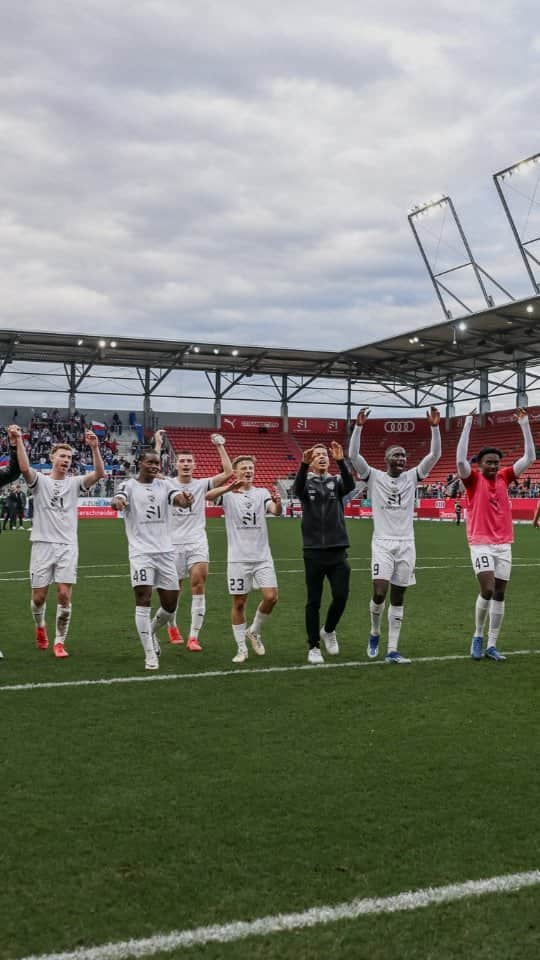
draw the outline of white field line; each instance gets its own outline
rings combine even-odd
[[[466,562],[464,563],[436,564],[437,565],[416,565],[415,571],[470,569],[472,563]],[[127,573],[107,574],[89,574],[79,578],[79,582],[91,579],[128,579],[130,575],[128,571]],[[277,568],[275,572],[279,575],[300,574],[304,574],[304,567],[284,570]],[[531,562],[521,563],[513,561],[512,568],[533,568],[540,567],[540,561],[532,563]],[[29,581],[29,574],[24,576],[16,577],[0,577],[0,582],[20,582]],[[363,573],[370,572],[371,568],[369,565],[364,567],[351,567],[351,573]],[[208,576],[216,576],[225,577],[225,570],[218,571],[210,570]]]
[[[434,556],[423,557],[424,565],[416,565],[415,569],[447,569],[456,566],[466,567],[471,565],[464,562],[465,556],[454,557],[447,555],[442,557]],[[7,582],[13,580],[24,580],[29,579],[27,567],[21,569],[5,570],[0,570],[0,582]],[[128,560],[111,563],[87,564],[78,565],[79,571],[97,568],[101,569],[111,567],[129,567]],[[538,566],[540,563],[532,563],[526,558],[513,556],[513,566]],[[370,570],[369,557],[349,557],[349,562],[363,562],[369,565],[358,570]],[[274,557],[274,563],[297,561],[299,556],[291,557]],[[424,561],[442,560],[446,561],[445,565],[426,566]],[[211,560],[211,566],[221,566],[226,568],[227,560]],[[19,577],[11,576],[17,574],[25,574],[26,576]],[[282,570],[278,572],[287,573],[292,571]],[[90,576],[82,578],[87,580]],[[210,575],[215,571],[210,570]]]
[[[228,943],[253,937],[304,929],[345,920],[354,920],[362,917],[408,911],[493,894],[507,894],[540,884],[540,869],[526,872],[409,891],[392,896],[357,899],[332,906],[323,905],[300,912],[265,916],[251,921],[240,921],[156,934],[150,937],[123,941],[58,953],[35,955],[23,960],[126,960],[130,958],[145,957],[210,943]]]
[[[101,686],[110,686],[119,684],[165,682],[170,681],[188,681],[217,678],[264,676],[275,674],[302,672],[306,671],[319,673],[329,670],[348,668],[365,668],[384,667],[391,670],[396,669],[382,660],[328,662],[318,665],[305,664],[259,668],[250,668],[206,671],[199,673],[180,673],[141,675],[105,678],[0,685],[0,693],[28,691],[63,688]],[[413,660],[412,664],[432,663],[470,660],[470,654],[454,654],[452,655],[420,657]],[[507,657],[540,655],[540,648],[505,652]]]

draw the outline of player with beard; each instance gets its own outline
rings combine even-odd
[[[228,546],[227,569],[228,588],[232,598],[231,625],[238,650],[232,662],[241,663],[248,659],[247,639],[255,652],[259,656],[266,654],[261,635],[263,627],[278,600],[277,580],[268,538],[266,514],[281,515],[282,509],[281,499],[277,493],[270,493],[267,489],[254,486],[255,460],[249,455],[235,457],[231,465],[235,476],[233,482],[215,488],[206,495],[208,499],[214,501],[221,499],[225,516]],[[249,629],[246,620],[246,607],[249,594],[254,589],[260,589],[262,596]]]
[[[190,493],[193,502],[187,507],[173,507],[171,515],[171,527],[179,589],[181,598],[183,580],[189,577],[191,594],[191,619],[187,643],[188,651],[201,651],[199,635],[203,625],[206,609],[205,589],[209,566],[209,551],[206,530],[206,498],[209,491],[221,485],[231,476],[232,470],[231,462],[225,448],[225,440],[220,434],[212,434],[210,439],[216,448],[221,462],[222,471],[213,477],[193,478],[197,463],[191,451],[182,449],[176,456],[176,478],[174,482],[178,490]],[[181,645],[184,641],[176,622],[177,612],[167,629],[170,642]],[[155,452],[160,453],[166,431],[158,430],[155,437]]]
[[[390,585],[390,604],[388,610],[388,638],[386,662],[401,664],[411,662],[398,651],[403,615],[404,595],[407,587],[415,583],[415,569],[414,509],[417,484],[426,478],[441,456],[440,413],[432,406],[427,416],[431,429],[431,444],[429,452],[416,467],[407,470],[407,453],[401,445],[390,446],[385,452],[386,472],[372,468],[360,453],[361,434],[370,412],[366,407],[359,411],[349,446],[349,456],[361,479],[365,481],[372,504],[373,522],[372,555],[371,559],[373,591],[370,603],[371,629],[367,649],[368,657],[377,658],[379,650],[381,620],[388,590]]]

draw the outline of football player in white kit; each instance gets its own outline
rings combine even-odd
[[[441,443],[439,427],[440,413],[434,406],[427,414],[431,429],[431,444],[429,452],[415,468],[406,469],[407,454],[401,445],[390,446],[385,452],[386,472],[372,468],[360,454],[361,434],[369,415],[369,409],[360,409],[350,441],[349,456],[361,479],[366,482],[372,505],[373,520],[372,561],[373,594],[370,603],[371,629],[367,651],[369,658],[378,657],[381,620],[388,588],[390,583],[390,604],[388,610],[388,639],[386,663],[411,663],[398,650],[399,638],[403,617],[403,601],[406,588],[415,583],[414,509],[417,483],[426,478],[441,456]]]
[[[33,497],[34,512],[30,539],[32,543],[30,566],[31,591],[31,608],[36,630],[36,647],[41,650],[47,649],[49,644],[45,623],[46,601],[49,585],[55,582],[57,595],[56,628],[53,652],[58,659],[69,655],[65,647],[72,611],[71,598],[73,585],[77,579],[78,545],[77,539],[78,497],[85,494],[105,473],[97,436],[87,430],[83,438],[92,451],[93,470],[81,476],[69,476],[73,452],[70,444],[60,443],[53,445],[51,452],[52,471],[48,476],[30,467],[26,453],[19,453],[21,472]]]
[[[175,548],[175,558],[180,596],[182,591],[182,581],[189,576],[191,593],[191,620],[186,647],[191,651],[201,651],[199,633],[203,625],[206,608],[205,586],[208,575],[209,557],[208,539],[206,533],[206,496],[208,491],[223,484],[232,474],[231,462],[225,448],[225,440],[220,434],[212,434],[210,439],[216,447],[221,461],[222,472],[210,478],[192,478],[197,465],[190,450],[181,450],[176,457],[176,478],[174,482],[178,490],[190,493],[193,499],[189,507],[173,507],[171,517],[172,540]],[[170,642],[174,644],[183,644],[183,638],[177,625],[175,612],[173,620],[167,628]],[[155,437],[155,450],[160,453],[165,431],[157,430]]]
[[[254,486],[255,461],[251,455],[235,457],[232,463],[235,479],[232,483],[215,488],[207,494],[207,499],[214,500],[221,498],[225,516],[228,546],[227,567],[228,590],[232,597],[231,617],[233,633],[238,649],[232,662],[241,663],[248,659],[247,638],[256,654],[265,655],[265,649],[261,636],[263,626],[278,600],[277,580],[268,538],[266,514],[281,515],[282,509],[281,499],[277,493],[271,494],[267,489]],[[251,626],[247,629],[246,608],[248,596],[253,589],[260,589],[263,598],[258,606]]]
[[[131,581],[135,596],[135,624],[144,651],[146,670],[156,670],[159,666],[158,656],[160,652],[157,629],[170,623],[178,602],[178,585],[170,523],[170,506],[189,507],[192,495],[179,491],[172,480],[160,477],[160,456],[153,450],[146,450],[141,454],[138,476],[122,482],[111,502],[112,508],[124,512],[125,529],[128,541]],[[151,616],[151,603],[153,587],[157,590],[161,604],[152,620]]]

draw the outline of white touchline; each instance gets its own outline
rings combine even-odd
[[[409,891],[392,896],[357,899],[335,905],[323,905],[300,912],[271,915],[250,921],[239,921],[161,933],[142,939],[134,939],[58,953],[35,955],[22,960],[128,960],[135,957],[147,957],[159,953],[208,944],[233,942],[250,937],[290,931],[378,914],[408,911],[490,894],[505,894],[540,884],[540,869],[531,871]]]
[[[207,671],[199,673],[179,673],[143,675],[90,679],[13,684],[0,685],[0,694],[11,692],[32,691],[46,689],[101,686],[110,686],[119,684],[164,682],[171,681],[188,681],[217,678],[263,676],[280,673],[309,672],[322,673],[329,670],[348,668],[367,668],[382,667],[393,672],[394,668],[381,660],[329,662],[315,666],[308,664],[259,668],[251,668]],[[413,660],[412,664],[470,660],[470,654],[454,654],[441,656],[420,657]],[[521,656],[534,656],[540,654],[540,649],[505,651],[506,657]]]

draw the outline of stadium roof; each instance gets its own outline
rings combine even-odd
[[[253,374],[298,376],[311,378],[348,379],[381,383],[389,381],[409,387],[420,387],[453,378],[457,380],[478,377],[481,371],[509,370],[521,363],[530,366],[540,364],[540,295],[477,312],[460,320],[451,320],[432,326],[339,352],[331,352],[221,343],[204,343],[198,340],[170,341],[94,335],[5,330],[0,331],[0,376],[11,362],[78,364],[83,366],[149,368],[167,372],[179,369],[209,373],[223,371],[242,378]]]

